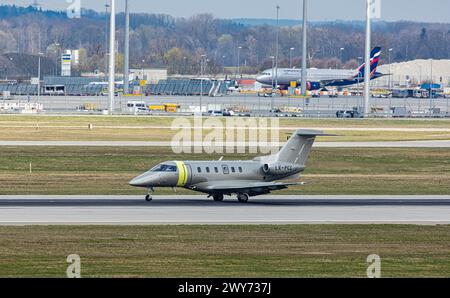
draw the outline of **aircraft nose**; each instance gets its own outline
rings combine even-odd
[[[147,187],[152,185],[153,181],[154,180],[152,176],[148,174],[143,174],[131,180],[129,183],[130,186],[139,187]]]
[[[269,84],[273,83],[270,81],[272,80],[271,76],[265,75],[262,75],[258,76],[256,80],[258,80],[256,81],[262,84]]]

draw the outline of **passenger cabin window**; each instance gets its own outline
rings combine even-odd
[[[237,172],[235,171],[235,167],[231,167],[232,174],[233,173]]]
[[[155,167],[150,171],[155,172],[175,172],[177,171],[177,167],[175,166],[162,164]]]
[[[243,173],[243,171],[242,167],[240,167],[238,168],[240,173]]]
[[[215,169],[215,173],[219,173],[218,167],[213,168]]]
[[[224,166],[226,165],[222,166],[223,172],[223,174],[229,174],[229,170],[228,166]]]
[[[210,168],[208,167],[206,167],[206,172],[209,173],[210,173]]]
[[[197,170],[198,173],[201,173],[201,167],[198,167]]]

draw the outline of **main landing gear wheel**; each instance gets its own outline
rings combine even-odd
[[[242,203],[247,203],[249,199],[249,195],[245,193],[243,194],[238,194],[237,197],[239,202]]]
[[[213,195],[213,198],[215,202],[222,202],[224,200],[224,196],[222,195]]]

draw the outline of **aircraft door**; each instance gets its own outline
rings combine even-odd
[[[231,172],[229,172],[229,167],[226,165],[222,165],[223,174],[227,175]]]

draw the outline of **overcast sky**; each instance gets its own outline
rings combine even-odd
[[[281,5],[280,18],[287,19],[299,19],[301,15],[301,0],[227,0],[223,1],[207,0],[130,0],[133,10],[141,12],[169,14],[178,17],[188,17],[194,14],[207,12],[221,18],[274,18],[277,4]],[[431,22],[441,22],[450,23],[450,0],[382,0],[382,19],[387,21],[404,20],[409,20]],[[362,20],[365,15],[364,7],[366,0],[310,0],[310,18],[315,21],[332,20]],[[57,9],[61,10],[67,7],[67,0],[37,0],[44,9]],[[104,11],[104,5],[108,0],[81,0],[82,7]],[[0,0],[1,4],[30,5],[34,0]],[[125,0],[116,0],[118,10],[123,10]]]

